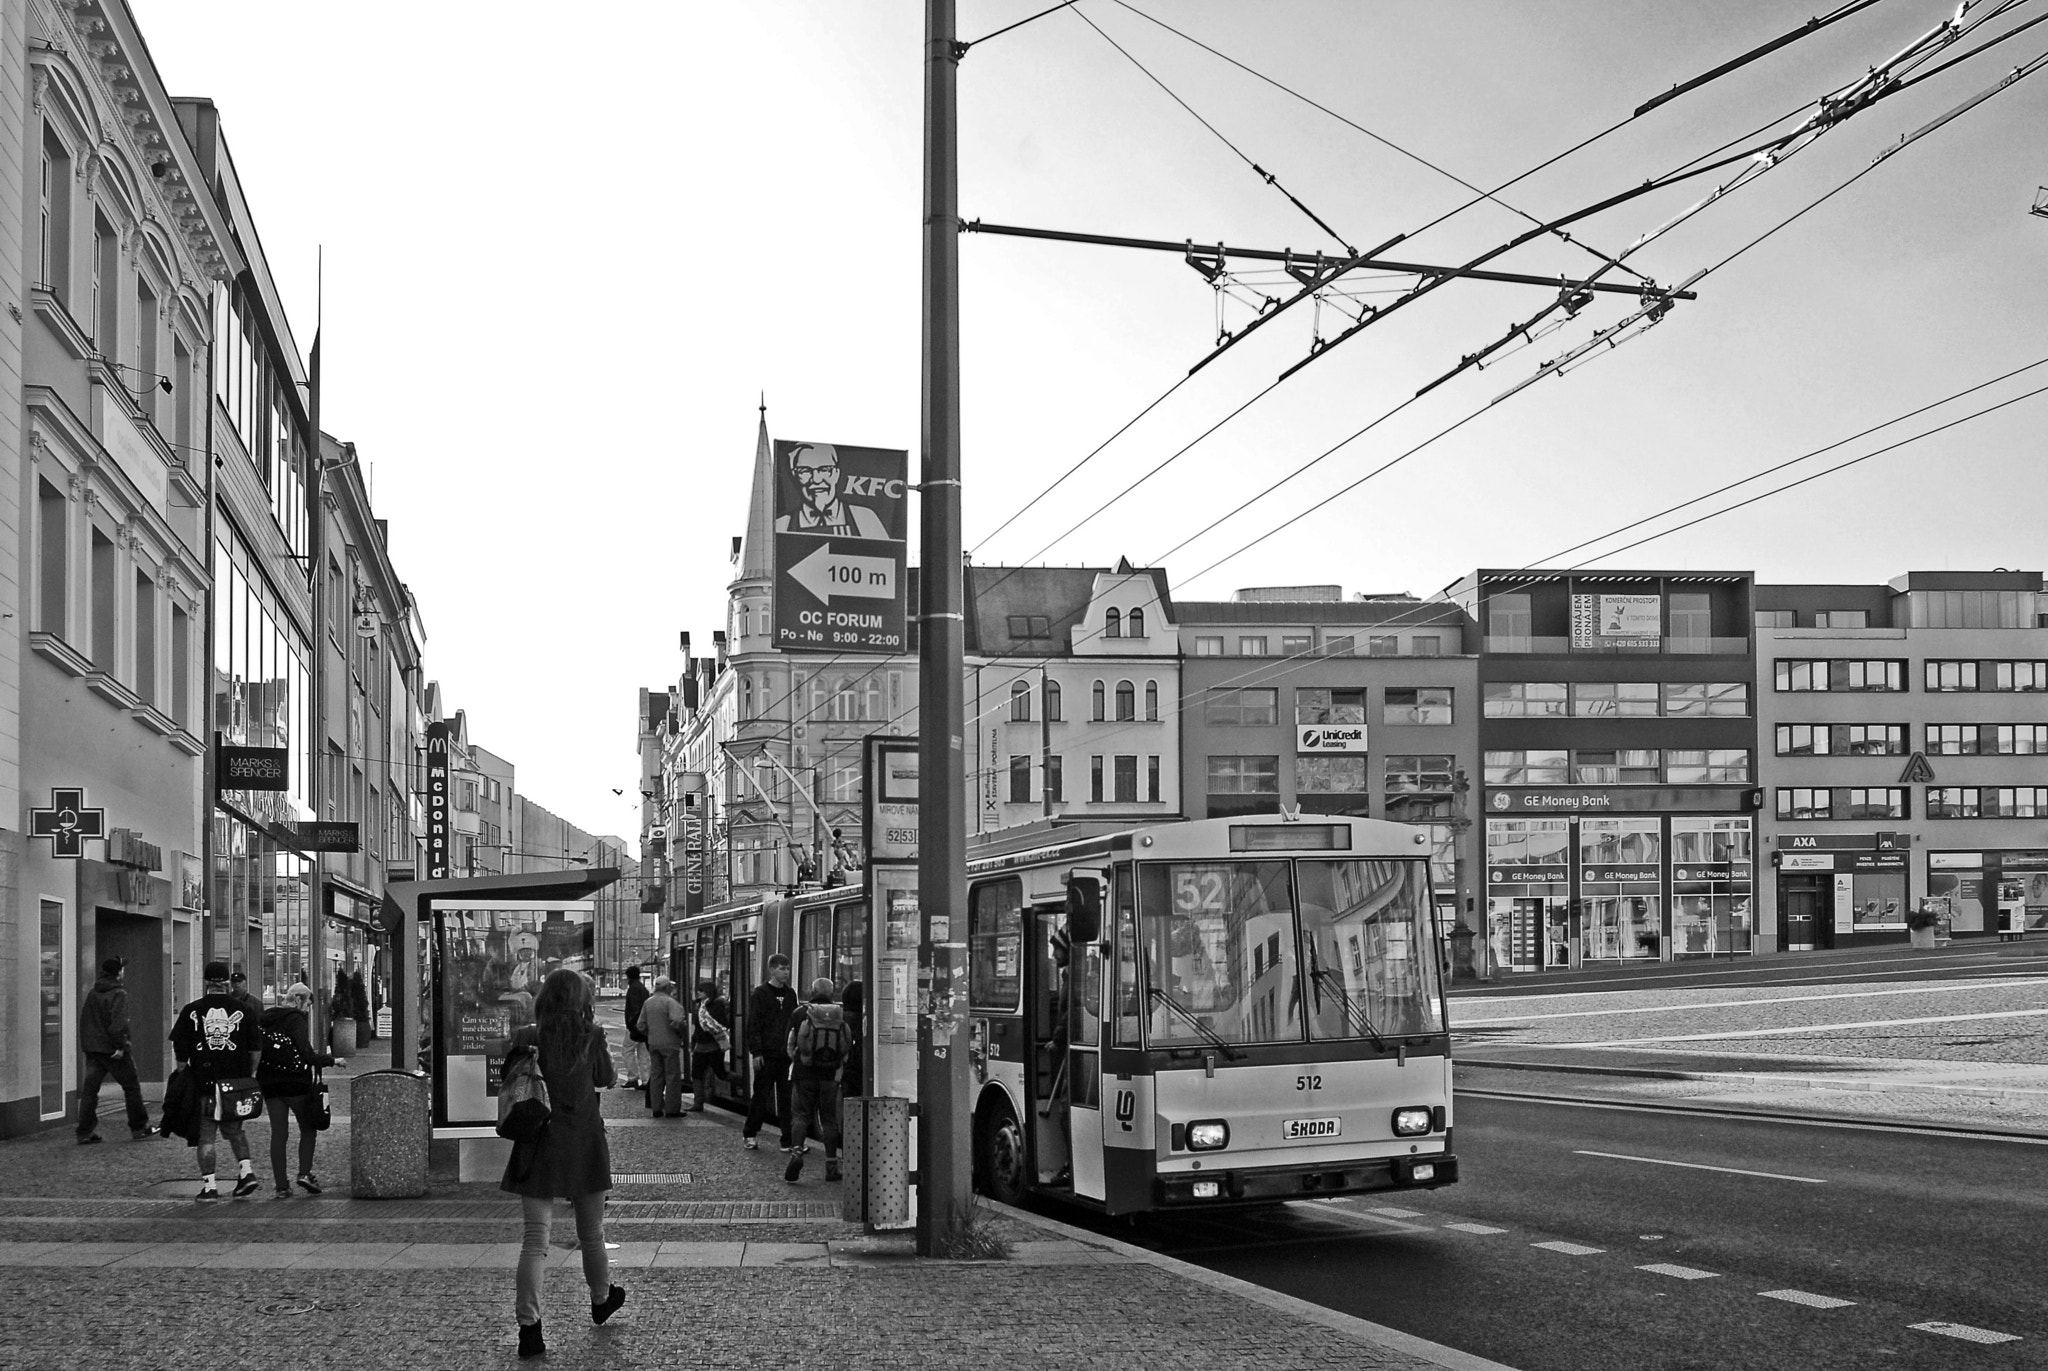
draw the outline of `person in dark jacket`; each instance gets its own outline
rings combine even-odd
[[[499,1188],[522,1197],[524,1238],[515,1281],[520,1357],[543,1356],[542,1299],[555,1197],[566,1198],[573,1205],[584,1276],[590,1291],[593,1323],[604,1324],[625,1301],[625,1289],[611,1282],[603,1224],[606,1194],[612,1186],[608,1142],[596,1092],[615,1083],[616,1075],[603,1030],[595,1023],[591,984],[578,972],[563,968],[549,974],[535,1003],[536,1024],[514,1032],[507,1055],[534,1050],[549,1093],[551,1114],[538,1142],[516,1143]]]
[[[709,1096],[714,1076],[721,1080],[729,1080],[726,1062],[731,1045],[732,1014],[730,1003],[719,992],[715,980],[707,979],[700,982],[691,1035],[691,1072],[695,1091],[692,1112],[702,1112]]]
[[[181,1008],[169,1036],[178,1062],[186,1064],[201,1095],[201,1114],[196,1145],[203,1184],[196,1198],[204,1202],[220,1198],[215,1177],[215,1134],[226,1136],[239,1168],[234,1194],[238,1198],[252,1194],[261,1187],[254,1174],[249,1148],[241,1120],[231,1114],[221,1118],[219,1082],[250,1077],[253,1061],[262,1044],[261,1030],[244,1003],[230,995],[229,964],[215,960],[204,967],[205,995]]]
[[[89,1064],[80,1086],[77,1140],[82,1145],[102,1142],[97,1130],[98,1099],[104,1080],[110,1075],[122,1090],[132,1137],[138,1142],[157,1135],[150,1123],[133,1058],[132,1034],[123,979],[124,963],[118,958],[107,958],[102,965],[102,972],[80,1008],[79,1045]]]
[[[777,952],[767,960],[767,980],[751,992],[746,1023],[746,1047],[752,1059],[753,1079],[749,1112],[743,1128],[743,1147],[757,1149],[756,1140],[771,1107],[775,1110],[784,1152],[791,1148],[791,1090],[786,1042],[790,1019],[799,1001],[790,984],[791,966],[789,957]]]
[[[792,1014],[787,1044],[791,1064],[793,1140],[784,1180],[794,1184],[800,1179],[808,1138],[817,1136],[825,1149],[826,1181],[840,1181],[840,1072],[858,1050],[841,1005],[835,1002],[834,982],[827,976],[814,980],[808,1000]]]
[[[637,964],[625,969],[628,982],[623,1009],[627,1040],[624,1052],[623,1085],[628,1088],[646,1090],[652,1082],[647,1034],[636,1026],[650,992],[642,980],[642,970]],[[653,1108],[650,1096],[647,1107]]]
[[[299,1127],[297,1184],[313,1195],[323,1193],[312,1169],[317,1136],[314,1068],[346,1065],[346,1059],[316,1051],[310,1041],[310,1012],[314,992],[303,982],[288,987],[282,1003],[264,1012],[257,1021],[265,1039],[257,1075],[265,1102],[270,1129],[270,1155],[277,1198],[290,1198],[293,1193],[285,1166],[290,1122],[295,1118]]]
[[[861,1047],[865,1013],[865,997],[864,984],[856,979],[848,983],[841,998],[848,1028],[856,1047],[848,1056],[841,1073],[842,1097],[858,1097],[865,1093],[864,1051]]]
[[[248,990],[246,973],[236,969],[230,976],[230,996],[244,1006],[251,1016],[251,1022],[259,1020],[264,1007],[261,1000]]]

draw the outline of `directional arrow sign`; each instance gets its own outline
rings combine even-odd
[[[790,568],[788,574],[817,600],[829,604],[835,599],[853,598],[870,599],[894,599],[897,593],[895,560],[888,557],[865,556],[835,552],[828,541]]]

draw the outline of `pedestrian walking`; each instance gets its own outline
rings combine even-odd
[[[595,1022],[591,984],[577,971],[560,969],[548,975],[536,1000],[536,1024],[514,1032],[507,1054],[534,1051],[549,1093],[550,1115],[538,1141],[515,1144],[499,1188],[522,1197],[523,1243],[516,1273],[516,1311],[521,1359],[545,1355],[542,1302],[555,1198],[568,1199],[572,1205],[593,1323],[604,1324],[625,1302],[625,1288],[611,1282],[603,1225],[606,1194],[612,1186],[608,1144],[596,1090],[611,1086],[617,1079],[604,1033]]]
[[[791,1087],[786,1043],[790,1019],[799,1001],[795,991],[790,987],[791,968],[789,956],[776,952],[767,961],[767,979],[750,993],[746,1026],[747,1048],[751,1057],[753,1073],[749,1112],[743,1128],[743,1147],[757,1149],[757,1137],[772,1107],[775,1111],[784,1152],[791,1147]]]
[[[807,1001],[793,1013],[786,1047],[791,1061],[793,1141],[784,1179],[793,1184],[800,1180],[808,1139],[816,1136],[824,1146],[826,1160],[825,1181],[840,1181],[840,1072],[857,1050],[842,1006],[835,1002],[833,980],[821,977],[814,981]]]
[[[117,957],[104,960],[99,977],[81,1005],[79,1020],[79,1045],[89,1064],[79,1089],[78,1144],[85,1145],[102,1142],[97,1130],[98,1099],[104,1080],[111,1076],[123,1092],[128,1125],[134,1140],[141,1141],[157,1135],[151,1125],[134,1063],[132,1033],[123,981],[124,963]]]
[[[691,1072],[694,1088],[693,1112],[701,1112],[710,1094],[713,1078],[729,1080],[726,1055],[730,1052],[732,1016],[730,1004],[718,990],[715,980],[707,979],[700,984],[691,1037]]]
[[[651,993],[643,982],[641,968],[634,964],[625,970],[628,981],[623,1010],[627,1041],[623,1054],[623,1083],[626,1088],[646,1090],[651,1080],[651,1069],[647,1046],[647,1034],[636,1026],[642,1010]],[[647,1107],[653,1108],[650,1094]]]
[[[314,991],[302,981],[287,988],[283,1002],[265,1011],[258,1022],[264,1038],[257,1073],[270,1127],[270,1156],[277,1199],[290,1198],[293,1193],[286,1168],[288,1133],[293,1119],[298,1123],[297,1184],[314,1196],[323,1192],[313,1171],[320,1102],[314,1091],[316,1068],[346,1065],[346,1059],[316,1051],[310,1041],[310,1014]]]
[[[856,979],[848,983],[841,997],[849,1032],[854,1048],[847,1056],[841,1072],[841,1098],[859,1097],[865,1093],[864,1052],[860,1046],[864,1039],[865,995],[864,984]]]
[[[239,1173],[233,1193],[238,1199],[259,1190],[237,1101],[258,1089],[250,1071],[263,1039],[254,1014],[230,993],[229,964],[215,960],[204,967],[205,995],[181,1007],[169,1037],[177,1060],[186,1065],[201,1096],[197,1148],[202,1184],[196,1199],[209,1202],[220,1198],[215,1175],[216,1136],[226,1137]]]
[[[244,1007],[250,1015],[252,1023],[259,1020],[264,1007],[260,999],[248,991],[246,973],[236,969],[230,976],[230,996]]]
[[[658,977],[635,1023],[646,1039],[646,1051],[651,1063],[649,1097],[655,1118],[681,1116],[682,1054],[689,1035],[689,1016],[673,994],[674,984],[668,977]]]

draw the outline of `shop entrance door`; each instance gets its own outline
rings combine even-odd
[[[1820,908],[1819,892],[1811,881],[1787,882],[1781,883],[1779,905],[1783,922],[1784,947],[1788,951],[1811,951],[1815,949]]]
[[[178,1006],[164,1004],[165,965],[164,946],[165,925],[162,920],[101,907],[95,910],[95,937],[97,952],[92,963],[95,968],[109,956],[120,956],[126,963],[123,984],[127,994],[129,1019],[133,1028],[134,1063],[141,1079],[154,1081],[165,1078],[165,1039],[162,1031],[149,1031],[152,1027],[167,1021]]]

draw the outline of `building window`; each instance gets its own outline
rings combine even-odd
[[[2042,609],[2041,595],[2033,591],[1955,591],[1912,591],[1907,593],[1907,612],[1911,628],[2035,628]]]
[[[1061,688],[1058,682],[1047,676],[1043,686],[1044,719],[1050,722],[1061,722]]]
[[[1009,634],[1012,639],[1028,641],[1035,640],[1049,640],[1051,636],[1049,616],[1029,615],[1010,615],[1008,619]]]
[[[1295,712],[1297,725],[1361,725],[1365,723],[1366,691],[1317,688],[1300,688],[1295,691]]]
[[[1212,794],[1276,795],[1278,791],[1278,756],[1212,756],[1208,757],[1208,791]]]
[[[1905,662],[1896,660],[1852,660],[1834,664],[1842,680],[1834,686],[1839,690],[1901,692],[1907,689],[1904,683]]]
[[[1527,593],[1495,594],[1486,601],[1487,623],[1486,649],[1490,652],[1505,653],[1527,653],[1532,651],[1533,620],[1531,598]]]
[[[1355,653],[1355,639],[1348,635],[1338,635],[1336,636],[1325,636],[1322,646],[1322,653],[1327,656],[1349,656]]]
[[[1685,683],[1664,683],[1663,688],[1663,714],[1667,717],[1747,717],[1749,713],[1749,688],[1746,682],[1689,682]]]
[[[1483,711],[1486,718],[1562,717],[1566,714],[1567,686],[1560,682],[1493,682],[1483,685]]]
[[[1863,629],[1868,627],[1868,611],[1835,610],[1816,613],[1815,620],[1815,628],[1854,629]]]
[[[1277,723],[1277,688],[1213,688],[1206,694],[1205,723],[1211,726],[1234,726],[1245,727],[1270,726]]]
[[[1105,624],[1103,636],[1107,638],[1119,638],[1121,634],[1121,612],[1113,607],[1105,611]]]
[[[1156,803],[1161,800],[1161,759],[1158,755],[1147,756],[1147,774],[1146,797],[1147,802]]]
[[[1605,785],[1624,784],[1655,784],[1661,780],[1661,752],[1653,749],[1628,749],[1624,750],[1578,750],[1573,753],[1572,777],[1575,784]]]
[[[1563,749],[1488,751],[1483,755],[1486,784],[1501,786],[1560,785],[1569,781],[1569,754]]]
[[[1435,657],[1441,655],[1442,640],[1439,635],[1416,635],[1410,639],[1410,654],[1421,657]]]
[[[1135,803],[1137,799],[1137,766],[1138,758],[1134,755],[1117,755],[1114,759],[1114,798],[1116,803]]]
[[[1796,627],[1796,616],[1793,610],[1757,610],[1753,616],[1756,627],[1765,629],[1788,628]]]
[[[1020,681],[1013,683],[1010,689],[1010,722],[1029,722],[1031,718],[1031,692],[1028,683]]]
[[[1153,680],[1148,680],[1145,687],[1145,721],[1155,722],[1159,720],[1158,705],[1158,683]]]
[[[1872,691],[1901,692],[1905,690],[1903,661],[1880,659],[1777,659],[1774,663],[1775,688],[1779,691]]]
[[[1792,819],[1828,819],[1832,817],[1832,793],[1828,788],[1780,787],[1776,793],[1776,817],[1781,820]]]
[[[147,572],[138,569],[135,575],[134,674],[135,691],[142,701],[154,705],[158,699],[157,676],[157,587]]]
[[[1127,631],[1126,636],[1133,638],[1146,638],[1146,624],[1144,611],[1139,608],[1134,608],[1128,612],[1126,624]]]
[[[1902,724],[1850,724],[1834,726],[1836,750],[1845,755],[1873,756],[1880,755],[1905,755],[1907,726]]]
[[[1366,767],[1367,758],[1362,755],[1309,754],[1295,756],[1295,787],[1297,794],[1365,794],[1368,790]]]
[[[1384,759],[1384,788],[1388,795],[1418,793],[1448,793],[1453,790],[1455,775],[1455,761],[1452,756],[1440,754],[1390,755]]]
[[[40,631],[68,639],[66,622],[68,595],[68,531],[69,502],[64,494],[46,480],[38,478],[38,551],[39,573],[38,600]]]
[[[118,613],[116,575],[118,553],[114,543],[94,526],[90,533],[91,654],[99,670],[111,675],[116,667]]]
[[[1825,691],[1829,689],[1829,662],[1823,659],[1777,659],[1774,663],[1775,689],[1781,692],[1804,692]]]
[[[1014,803],[1028,803],[1030,799],[1030,779],[1031,765],[1029,756],[1013,755],[1009,760],[1009,802]]]
[[[1928,787],[1927,793],[1926,816],[1930,819],[1979,818],[2031,818],[2048,817],[2048,786],[2023,786],[2019,787]]]
[[[1390,688],[1385,691],[1383,707],[1383,724],[1446,726],[1453,722],[1452,688],[1423,687],[1419,688]]]
[[[2018,724],[2014,725],[1989,725],[1981,727],[1989,730],[1990,745],[1983,750],[1998,755],[2048,755],[2048,724]]]
[[[1048,802],[1064,802],[1063,777],[1063,759],[1059,754],[1047,756],[1044,789],[1044,797]]]
[[[1998,691],[2027,692],[2048,691],[2048,661],[1999,661],[1993,663],[1995,683],[1993,688]]]
[[[1282,656],[1297,657],[1310,654],[1313,649],[1313,638],[1309,635],[1294,635],[1282,634],[1279,641],[1279,650]]]
[[[105,218],[96,214],[92,266],[90,307],[95,334],[93,344],[102,357],[116,357],[118,345],[118,294],[116,276],[119,259],[118,239]]]
[[[1842,794],[1843,803],[1838,808],[1839,817],[1846,819],[1908,819],[1906,789],[1899,787],[1886,788],[1846,788]]]
[[[170,614],[171,630],[171,675],[170,712],[175,723],[191,732],[191,619],[183,608],[174,604]]]
[[[1825,755],[1832,751],[1829,725],[1777,725],[1775,754],[1779,756],[1802,756]]]
[[[1980,742],[1979,725],[1942,725],[1930,724],[1925,727],[1925,748],[1930,754],[1956,756],[1978,754]]]
[[[1752,774],[1751,755],[1748,749],[1714,749],[1694,750],[1672,749],[1666,755],[1666,780],[1672,784],[1724,784],[1749,782]]]
[[[1974,661],[1950,661],[1928,660],[1924,663],[1924,689],[1930,692],[1976,691],[1979,687],[1979,664]]]
[[[1711,597],[1705,593],[1675,592],[1668,595],[1669,629],[1665,651],[1675,654],[1704,654],[1712,651],[1711,624]]]
[[[1238,640],[1238,655],[1243,656],[1267,656],[1268,639],[1263,636],[1240,636]]]
[[[1100,803],[1104,797],[1104,758],[1100,755],[1093,755],[1090,762],[1090,798],[1092,802]]]
[[[1130,681],[1120,681],[1115,688],[1115,717],[1117,721],[1131,721],[1135,719],[1135,693],[1133,685]]]
[[[1098,679],[1093,682],[1091,695],[1092,701],[1092,721],[1103,721],[1106,717],[1106,686],[1104,681]]]
[[[1653,682],[1579,682],[1571,685],[1571,713],[1573,717],[1657,717],[1660,707],[1660,692],[1658,684]]]
[[[1224,651],[1224,639],[1219,636],[1198,636],[1194,639],[1195,655],[1201,657],[1222,656]]]
[[[1375,657],[1385,657],[1398,656],[1400,652],[1400,641],[1398,635],[1367,635],[1367,655]]]

